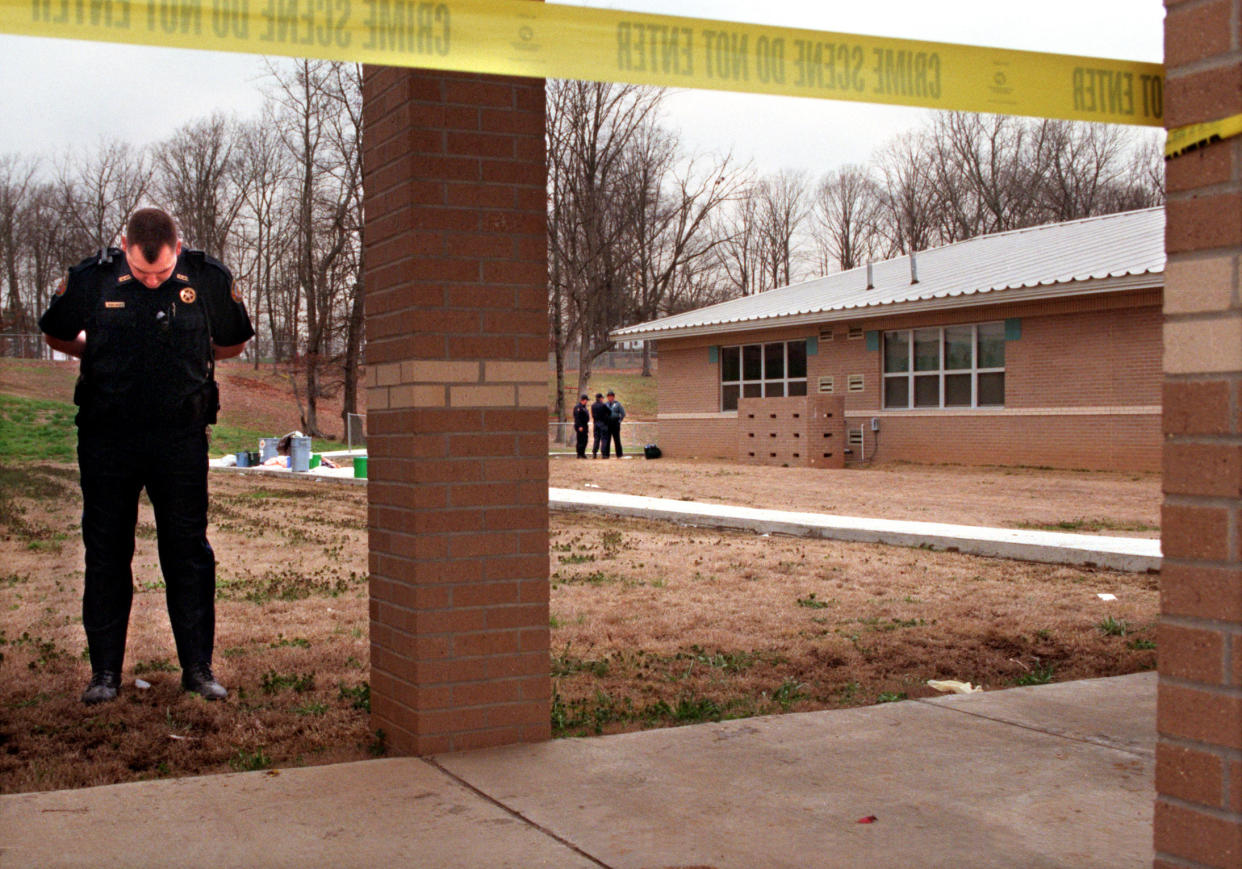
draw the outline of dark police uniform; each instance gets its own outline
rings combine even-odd
[[[607,405],[598,398],[591,406],[590,410],[594,425],[593,457],[597,456],[601,449],[605,459],[609,458],[610,441],[609,430],[609,423],[611,412]]]
[[[590,408],[579,403],[573,407],[573,414],[576,437],[576,450],[578,458],[585,458],[591,419]]]
[[[155,290],[147,288],[131,275],[123,253],[112,247],[71,268],[39,323],[42,332],[69,342],[85,329],[86,341],[75,398],[79,434],[78,451],[84,506],[82,525],[86,554],[83,618],[93,670],[121,673],[133,590],[132,562],[139,495],[145,486],[157,523],[159,561],[166,585],[167,606],[182,669],[211,662],[214,639],[215,558],[207,539],[207,425],[215,421],[218,404],[212,345],[227,346],[243,343],[255,334],[227,267],[199,251],[182,251],[171,277]]]

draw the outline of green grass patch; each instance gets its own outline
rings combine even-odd
[[[1051,523],[1019,522],[1011,526],[1017,528],[1033,530],[1058,531],[1076,533],[1098,533],[1103,531],[1141,533],[1159,531],[1159,527],[1140,522],[1117,521],[1105,518],[1079,518],[1071,520],[1063,520]]]
[[[627,418],[655,419],[657,408],[657,376],[643,378],[636,370],[621,372],[606,370],[594,372],[584,391],[594,400],[595,392],[606,393],[611,389],[626,409]],[[564,379],[565,391],[564,405],[566,414],[570,414],[574,405],[578,403],[578,394],[576,388],[578,372],[574,370],[566,370]],[[555,372],[551,371],[549,378],[549,414],[555,407]],[[625,443],[625,434],[623,426],[622,437]]]
[[[1097,629],[1106,636],[1125,636],[1129,631],[1129,626],[1126,620],[1119,620],[1110,615],[1106,617],[1097,625]]]
[[[50,461],[67,462],[74,461],[76,454],[76,428],[74,422],[77,408],[71,403],[32,399],[0,394],[0,461]]]

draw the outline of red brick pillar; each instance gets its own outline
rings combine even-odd
[[[544,82],[533,80],[368,67],[364,79],[367,332],[372,727],[384,731],[393,752],[422,754],[549,738],[550,732],[547,491],[546,169],[544,151]]]
[[[1239,279],[1242,219],[1242,138],[1233,138],[1168,162],[1167,250],[1169,255],[1165,288],[1164,485],[1162,617],[1159,639],[1159,682],[1155,828],[1156,866],[1242,867],[1242,449],[1242,308]],[[1242,0],[1166,0],[1166,123],[1171,127],[1242,113],[1242,59],[1239,36]]]

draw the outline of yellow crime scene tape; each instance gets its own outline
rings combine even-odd
[[[1159,64],[827,32],[511,0],[81,0],[0,0],[0,33],[300,57],[478,73],[623,82],[1114,123],[1158,126],[1163,124],[1163,69]]]
[[[1237,114],[1215,121],[1189,125],[1170,130],[1167,135],[1165,153],[1167,158],[1177,157],[1189,152],[1216,142],[1242,134],[1242,114]]]

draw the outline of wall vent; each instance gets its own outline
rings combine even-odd
[[[848,378],[848,392],[863,392],[865,387],[864,374],[851,374]]]

